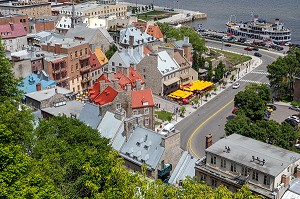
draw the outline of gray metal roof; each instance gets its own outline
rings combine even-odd
[[[54,116],[59,116],[64,114],[65,115],[68,117],[72,116],[71,115],[71,113],[76,115],[77,118],[84,106],[84,104],[78,101],[74,100],[72,101],[67,101],[65,105],[60,106],[56,107],[50,107],[42,109],[42,111],[46,112]]]
[[[61,87],[56,86],[51,88],[39,91],[29,93],[25,94],[25,96],[33,99],[37,101],[42,101],[50,98],[56,94],[55,91],[56,88],[57,90],[57,92],[64,95],[72,94],[72,91],[69,90]]]
[[[208,152],[215,154],[219,156],[233,161],[251,168],[257,170],[275,177],[277,176],[285,169],[291,164],[300,159],[300,154],[275,146],[268,144],[237,134],[233,134],[229,136],[220,140],[205,150]],[[260,165],[258,160],[252,161],[252,155],[255,159],[258,157],[260,161]],[[230,152],[226,153],[225,146],[230,148]],[[263,158],[265,161],[264,165],[262,165]]]
[[[133,53],[132,55],[128,52],[128,48],[126,51],[126,49],[121,51],[122,52],[116,52],[123,61],[125,63],[125,67],[129,67],[131,63],[136,64],[138,64],[142,59],[142,57],[137,48],[133,49],[132,48]]]
[[[300,179],[298,178],[295,179],[295,180],[290,183],[290,187],[289,188],[284,194],[281,199],[300,199]]]
[[[79,115],[79,117],[78,119],[94,129],[96,129],[98,126],[101,120],[101,117],[99,107],[100,106],[92,104],[88,102],[84,105],[84,106]]]
[[[162,51],[158,53],[157,54],[157,67],[161,74],[164,75],[171,73],[173,73],[175,71],[179,70],[180,67],[174,58],[172,58],[166,51]]]
[[[195,158],[188,153],[189,152],[184,151],[181,157],[172,174],[168,182],[168,183],[173,184],[178,183],[180,179],[181,180],[184,180],[187,176],[192,177],[196,176],[195,175],[195,163],[196,163],[198,159]]]
[[[115,114],[108,111],[107,111],[104,116],[102,120],[97,128],[100,133],[100,135],[108,139],[110,139],[113,149],[120,151],[121,148],[126,138],[123,132],[124,130],[124,125],[122,120],[119,120],[115,118]]]
[[[152,42],[156,40],[154,37],[144,32],[143,32],[139,29],[135,27],[126,27],[128,28],[121,29],[120,32],[120,43],[122,44],[129,45],[130,36],[133,36],[134,38],[133,46],[142,45],[142,44]]]
[[[144,128],[139,126],[135,128],[133,132],[130,136],[128,140],[124,145],[121,150],[120,153],[124,158],[141,165],[143,164],[143,160],[151,169],[155,169],[159,163],[160,160],[164,152],[165,148],[160,145],[163,135],[161,135],[149,129]]]

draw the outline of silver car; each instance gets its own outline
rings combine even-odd
[[[290,106],[289,109],[297,111],[300,111],[300,107],[298,106]]]

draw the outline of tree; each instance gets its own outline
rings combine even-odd
[[[114,45],[110,45],[108,50],[105,52],[105,56],[106,56],[108,60],[112,57],[117,50],[118,50],[116,45],[112,44]]]
[[[185,112],[186,112],[186,108],[183,106],[182,106],[179,111],[180,112],[180,116],[184,116]]]
[[[207,78],[208,81],[212,81],[213,76],[213,72],[212,63],[213,62],[209,61],[209,65],[208,69]]]
[[[235,75],[231,75],[230,80],[233,82],[235,78]]]
[[[219,82],[222,78],[223,79],[224,74],[224,70],[225,66],[221,61],[217,66],[215,70],[215,82]]]
[[[292,49],[290,54],[284,57],[279,57],[276,61],[271,64],[267,66],[268,72],[269,73],[268,77],[270,81],[270,85],[273,90],[275,93],[276,97],[280,99],[285,96],[292,96],[294,91],[294,82],[295,76],[299,74],[300,72],[300,50]]]
[[[14,75],[12,69],[12,65],[9,60],[10,59],[6,57],[4,46],[2,44],[2,40],[0,36],[0,103],[1,103],[6,100],[15,100],[19,101],[22,97],[22,93],[17,87],[20,83],[20,79],[18,79],[14,78]]]
[[[197,107],[199,106],[199,98],[197,97],[196,96],[193,100],[193,102],[196,108]]]

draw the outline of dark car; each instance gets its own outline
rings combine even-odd
[[[261,57],[263,56],[259,53],[257,52],[256,52],[255,51],[254,56]]]
[[[254,46],[253,51],[258,51],[259,50],[256,46],[255,48]]]
[[[284,121],[294,127],[297,127],[298,125],[297,121],[296,121],[292,119],[289,118]]]
[[[227,44],[227,43],[223,46],[230,47],[231,47],[231,44]]]

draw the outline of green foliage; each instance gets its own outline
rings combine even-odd
[[[215,82],[219,82],[222,78],[223,80],[225,66],[221,61],[217,66],[215,70],[215,79],[214,77]]]
[[[208,69],[207,78],[208,81],[212,81],[213,76],[213,72],[212,63],[213,62],[209,61],[209,65]]]
[[[155,111],[155,115],[156,113],[158,117],[158,119],[165,121],[171,121],[172,117],[172,113],[168,112],[164,110],[160,111]]]
[[[15,79],[14,76],[12,69],[12,65],[9,60],[10,59],[6,57],[5,50],[2,44],[2,40],[0,36],[0,103],[1,103],[6,100],[20,100],[22,97],[22,93],[17,87],[20,83],[20,79]]]
[[[186,110],[185,106],[182,106],[179,110],[180,115],[183,116],[184,116],[184,115],[186,111]]]
[[[292,101],[291,104],[293,106],[300,106],[300,102],[294,101]]]
[[[264,118],[264,112],[266,109],[266,104],[271,101],[270,100],[270,92],[269,88],[266,87],[266,85],[250,84],[252,85],[247,86],[245,90],[244,91],[240,91],[235,97],[234,102],[235,106],[239,108],[239,112],[241,111],[248,117],[252,120],[257,121],[255,120],[260,120]]]
[[[106,56],[108,60],[114,55],[114,53],[118,50],[116,45],[112,44],[114,45],[111,45],[107,51],[105,52],[105,56]]]
[[[157,23],[157,24],[160,28],[165,38],[174,38],[177,40],[182,40],[185,36],[190,38],[189,39],[189,40],[193,47],[195,51],[200,52],[204,52],[206,49],[205,45],[205,41],[193,28],[186,26],[181,26],[180,28],[176,28],[172,27],[166,23]]]
[[[292,96],[294,91],[294,80],[296,75],[299,74],[300,70],[300,50],[293,49],[287,56],[283,57],[279,57],[276,61],[271,64],[267,66],[268,72],[269,73],[268,77],[270,81],[270,85],[276,96],[276,98],[281,99],[285,96]]]

